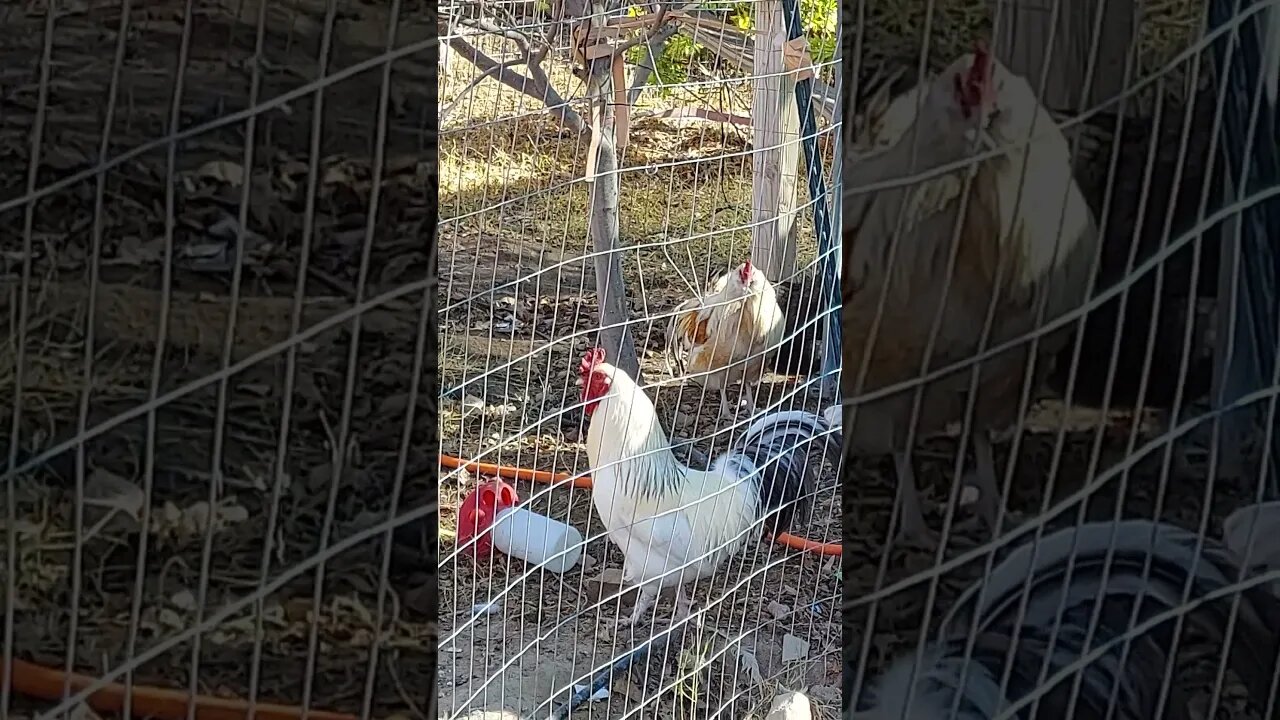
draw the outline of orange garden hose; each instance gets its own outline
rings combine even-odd
[[[526,480],[547,484],[569,480],[572,476],[568,473],[544,471],[468,461],[441,453],[438,458],[441,465],[452,469],[463,468],[474,473],[501,477],[509,479]],[[787,533],[781,533],[773,537],[775,541],[782,545],[794,549],[826,556],[838,556],[842,554],[842,546],[837,543],[824,543],[803,538]],[[588,489],[592,487],[590,476],[580,476],[572,480],[572,487]]]
[[[130,696],[132,715],[139,717],[148,717],[163,720],[185,720],[190,705],[195,705],[195,720],[244,720],[249,717],[250,706],[247,700],[200,695],[194,696],[183,690],[134,685],[128,694],[123,684],[111,683],[87,697],[87,705],[98,713],[118,713],[124,710],[126,695]],[[63,701],[65,686],[74,694],[96,682],[95,678],[15,659],[9,669],[11,686],[16,693],[53,702]],[[299,707],[265,703],[254,703],[254,717],[263,720],[297,720],[303,717],[303,709]],[[312,720],[357,720],[355,715],[312,709],[308,709],[305,716]]]

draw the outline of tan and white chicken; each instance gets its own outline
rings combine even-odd
[[[922,110],[888,148],[869,156],[845,160],[843,325],[846,395],[862,394],[912,380],[931,371],[974,357],[994,298],[989,348],[1034,330],[1041,312],[1046,323],[1084,302],[1099,234],[1092,213],[1073,177],[1068,143],[1025,79],[1013,74],[982,47],[957,59],[927,85]],[[972,424],[979,508],[986,521],[995,521],[1000,501],[989,432],[1005,430],[1016,420],[1031,346],[1025,342],[982,362]],[[852,452],[894,455],[903,501],[902,539],[928,544],[932,536],[923,517],[907,445],[915,392],[915,387],[858,406],[855,422],[844,424]],[[943,431],[949,423],[964,420],[971,367],[932,380],[925,385],[914,439],[918,440]],[[860,187],[920,174],[1003,146],[1006,152],[921,181],[859,192]],[[1039,339],[1033,390],[1040,388],[1053,356],[1069,338],[1069,326]],[[875,323],[882,293],[886,293],[882,317]]]
[[[687,374],[704,387],[719,392],[721,417],[734,417],[740,411],[754,412],[754,388],[762,378],[767,354],[779,345],[784,335],[785,315],[778,303],[774,288],[763,272],[748,261],[713,281],[706,295],[689,299],[678,306],[668,325],[666,336],[666,354],[681,374]],[[729,402],[728,388],[739,381],[742,385],[741,401],[735,406]]]
[[[584,411],[588,415],[587,452],[591,467],[593,503],[612,541],[623,551],[623,582],[643,585],[631,614],[618,623],[631,626],[653,606],[661,588],[677,586],[676,621],[688,616],[693,606],[684,586],[710,576],[752,536],[751,529],[761,523],[769,533],[786,530],[811,502],[825,458],[837,463],[841,435],[816,414],[795,410],[766,414],[751,424],[726,452],[714,458],[705,472],[678,463],[650,399],[626,372],[606,362],[603,348],[587,351],[579,367]]]

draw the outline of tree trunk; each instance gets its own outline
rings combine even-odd
[[[787,28],[780,1],[770,0],[756,6],[756,26],[753,49],[754,67],[752,112],[753,150],[751,260],[773,283],[788,282],[795,273],[795,234],[799,218],[797,210],[797,179],[801,158],[799,114],[796,107],[795,78],[784,70],[783,47],[788,40]]]
[[[618,217],[619,180],[612,128],[612,111],[608,108],[598,148],[596,174],[591,190],[589,232],[595,253],[594,262],[599,310],[600,342],[614,365],[624,370],[639,382],[641,378],[633,338],[628,324],[629,308],[618,249],[620,245]]]
[[[645,45],[646,54],[636,68],[628,94],[628,103],[634,105],[638,102],[645,89],[649,79],[656,71],[657,58],[664,53],[669,41],[678,32],[679,24],[672,23],[657,34]]]
[[[610,57],[587,62],[587,77],[588,95],[593,99],[592,116],[600,130],[594,175],[590,195],[588,228],[593,247],[600,329],[600,343],[615,366],[624,370],[639,383],[641,378],[634,342],[629,325],[629,306],[622,270],[618,219],[619,187],[618,161],[614,133],[613,83]],[[595,3],[593,16],[599,21],[603,21],[605,7],[600,3]]]

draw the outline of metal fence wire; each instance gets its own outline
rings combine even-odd
[[[452,3],[443,8],[440,76],[441,628],[440,704],[446,718],[499,709],[525,716],[791,717],[800,691],[814,714],[853,717],[1273,717],[1279,640],[1273,480],[1277,301],[1276,109],[1280,16],[1273,0],[1188,0],[1184,2],[961,0],[832,4],[763,0],[747,3]],[[820,440],[844,443],[844,458],[833,466]],[[772,297],[786,318],[773,329]],[[792,511],[784,533],[773,510]]]
[[[590,4],[450,3],[442,9],[440,266],[441,450],[440,507],[441,717],[502,710],[525,716],[697,717],[758,715],[781,687],[809,687],[835,713],[839,704],[839,542],[838,282],[836,5],[805,3]]]
[[[0,392],[4,489],[0,664],[0,717],[310,718],[426,717],[434,708],[435,601],[432,487],[434,472],[434,315],[427,310],[435,259],[427,240],[435,225],[436,9],[420,2],[108,2],[7,3],[0,11],[0,186]]]

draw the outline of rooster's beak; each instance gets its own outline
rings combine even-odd
[[[574,385],[579,388],[583,387],[583,379],[579,376],[575,381]]]

